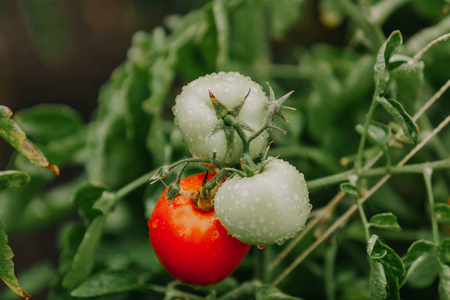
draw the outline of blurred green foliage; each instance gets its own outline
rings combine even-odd
[[[323,1],[292,0],[274,1],[214,0],[184,15],[167,16],[164,24],[150,32],[136,32],[125,61],[115,69],[110,78],[100,89],[98,107],[92,119],[86,125],[77,111],[61,105],[41,105],[17,112],[12,120],[10,111],[2,108],[1,129],[8,134],[8,125],[23,130],[51,163],[58,165],[62,174],[72,174],[69,180],[58,182],[52,171],[33,166],[24,155],[14,154],[8,167],[11,171],[0,172],[0,216],[9,235],[31,234],[39,229],[58,224],[59,263],[56,267],[44,261],[19,274],[20,284],[30,295],[48,289],[48,299],[214,299],[434,299],[450,299],[449,185],[450,179],[449,165],[450,131],[444,129],[413,157],[411,163],[437,162],[430,186],[417,169],[391,169],[449,115],[448,92],[435,98],[439,101],[417,120],[413,117],[441,87],[448,88],[450,52],[450,42],[442,41],[421,54],[428,43],[450,32],[449,2],[435,0]],[[295,90],[289,101],[297,110],[285,113],[291,123],[279,125],[288,131],[286,135],[273,131],[271,153],[289,161],[299,169],[313,186],[310,197],[315,210],[310,220],[318,220],[298,243],[254,249],[232,276],[216,286],[195,288],[175,283],[158,262],[149,243],[146,222],[164,186],[146,184],[159,167],[189,155],[173,119],[171,108],[182,86],[200,76],[217,71],[237,71],[264,85],[268,81],[278,95]],[[374,175],[381,176],[391,172],[395,175],[364,203],[363,213],[369,217],[369,222],[352,217],[314,248],[299,266],[289,270],[289,265],[309,249],[317,238],[352,207],[354,199],[347,196],[335,207],[327,206],[340,188],[326,180],[336,173],[339,183],[358,173],[380,150],[385,155],[375,164]],[[337,44],[324,39],[305,46],[303,34],[315,28],[307,27],[313,13],[324,32],[340,32],[342,37]],[[64,34],[66,27],[45,31],[47,21],[34,14],[35,29],[43,35],[39,42],[44,56],[52,40]],[[376,176],[358,179],[358,188],[343,186],[351,196],[364,195],[375,183]],[[26,10],[55,9],[48,5],[27,4]],[[391,135],[403,130],[407,138],[391,143]],[[7,271],[0,268],[0,277],[8,282],[3,275],[12,271],[11,258],[7,258]],[[8,249],[2,225],[0,249]],[[288,274],[274,287],[271,283],[287,270]],[[15,299],[6,289],[0,295],[1,299]],[[267,267],[275,258],[283,259],[273,267]],[[8,140],[13,144],[18,141],[14,136]],[[280,255],[289,246],[292,250]]]

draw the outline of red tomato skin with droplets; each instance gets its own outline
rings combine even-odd
[[[159,199],[148,222],[150,241],[159,260],[166,270],[174,277],[184,283],[188,284],[205,286],[215,284],[226,278],[238,267],[247,254],[251,246],[243,243],[229,235],[227,231],[214,216],[214,210],[207,212],[203,212],[195,208],[192,198],[185,196],[177,196],[172,202],[164,198],[167,189]],[[180,180],[181,191],[196,192],[201,186],[205,173],[199,173]]]

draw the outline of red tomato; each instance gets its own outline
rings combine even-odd
[[[184,283],[196,285],[211,285],[219,282],[226,278],[236,269],[247,254],[251,246],[243,243],[228,235],[227,231],[214,216],[214,210],[207,212],[203,212],[194,207],[193,200],[189,197],[180,195],[171,202],[164,198],[167,188],[158,201],[148,222],[150,241],[160,262],[171,275]],[[184,178],[180,182],[181,189],[187,192],[197,192],[201,186],[205,173],[201,173]]]

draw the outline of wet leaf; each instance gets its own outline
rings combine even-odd
[[[22,290],[16,277],[14,273],[14,264],[12,260],[14,255],[11,249],[8,245],[8,238],[5,232],[5,225],[0,220],[0,277],[9,288],[16,294],[26,299],[30,299],[30,296],[23,290]]]
[[[75,289],[70,293],[74,297],[91,297],[100,296],[108,294],[134,290],[139,287],[139,283],[136,274],[129,270],[104,270],[89,277],[84,281]]]
[[[57,175],[59,175],[59,169],[56,165],[50,164],[41,151],[36,147],[28,140],[26,135],[12,119],[10,119],[11,113],[9,109],[2,106],[1,107],[2,118],[0,124],[0,136],[4,139],[13,147],[19,152],[26,157],[32,164],[50,169]]]

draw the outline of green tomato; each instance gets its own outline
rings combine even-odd
[[[267,116],[267,107],[268,99],[261,86],[250,79],[236,72],[220,72],[198,78],[184,87],[181,94],[177,96],[173,110],[175,117],[175,122],[179,127],[185,143],[194,157],[203,158],[212,158],[215,152],[217,162],[230,165],[237,164],[242,156],[242,142],[235,131],[232,144],[228,147],[225,131],[221,130],[206,138],[218,121],[217,117],[210,98],[209,91],[222,103],[228,108],[232,108],[237,104],[248,94],[247,98],[237,118],[255,131],[259,130],[265,123]],[[268,142],[268,133],[264,132],[250,143],[250,153],[251,157],[257,157],[266,149]],[[248,130],[244,130],[248,136],[252,133]],[[231,148],[231,153],[226,149]]]
[[[245,243],[254,245],[281,244],[287,240],[296,236],[304,227],[312,207],[310,203],[307,186],[304,176],[295,167],[280,159],[272,159],[265,167],[262,172],[251,177],[242,178],[238,176],[227,179],[217,191],[214,201],[216,216],[227,230],[236,238]]]

